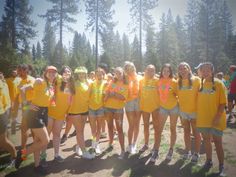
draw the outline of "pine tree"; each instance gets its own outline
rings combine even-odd
[[[144,29],[148,26],[153,23],[153,21],[151,15],[150,16],[149,11],[153,9],[157,6],[158,0],[128,0],[128,3],[131,5],[130,12],[133,24],[133,30],[131,31],[135,32],[138,28],[139,30],[139,53],[140,51],[137,63],[140,63],[138,64],[141,68],[139,69],[142,69],[142,33]]]
[[[47,20],[45,25],[44,34],[42,41],[43,45],[42,54],[45,59],[51,64],[53,63],[53,56],[56,44],[56,39],[54,31],[52,25],[51,27],[51,23]]]
[[[77,15],[79,11],[78,10],[78,5],[79,0],[47,0],[53,4],[53,5],[51,9],[47,10],[46,14],[39,16],[45,18],[54,25],[55,29],[59,29],[60,36],[59,41],[60,51],[59,49],[60,54],[57,59],[56,63],[55,64],[59,66],[61,66],[63,58],[63,30],[68,29],[66,30],[73,31],[73,29],[67,24],[70,23],[74,23],[77,21],[73,16]]]
[[[184,27],[184,25],[180,16],[178,14],[175,21],[175,28],[177,40],[177,44],[179,59],[179,61],[186,61],[187,57],[186,58],[187,54],[187,43],[186,36],[187,38],[186,33]]]
[[[37,59],[41,59],[42,57],[42,55],[41,46],[39,42],[37,42],[36,53],[36,57]]]
[[[31,15],[33,11],[33,7],[29,5],[29,0],[23,0],[19,1],[13,0],[6,0],[5,3],[4,9],[5,13],[2,17],[2,23],[1,21],[2,30],[4,34],[4,36],[3,40],[5,40],[5,42],[10,43],[13,48],[16,49],[20,50],[25,51],[29,44],[29,40],[34,38],[36,36],[36,32],[33,28],[37,25],[30,19],[30,15]]]
[[[32,58],[34,62],[36,59],[36,52],[35,45],[33,43],[32,50]]]
[[[111,9],[113,4],[115,3],[115,0],[87,0],[85,4],[86,6],[87,21],[88,20],[86,27],[88,30],[90,27],[91,31],[95,31],[95,51],[96,63],[95,65],[97,68],[98,64],[98,39],[99,35],[105,35],[109,29],[109,31],[113,31],[115,24],[112,20],[112,17],[114,13],[114,10]]]
[[[124,33],[122,37],[122,60],[125,61],[130,61],[130,52],[131,48],[130,50],[130,45],[128,36]]]
[[[186,60],[190,65],[195,67],[196,66],[198,65],[200,61],[199,56],[199,47],[200,47],[198,43],[199,31],[198,31],[200,7],[198,1],[199,0],[188,0],[187,5],[187,13],[185,17],[185,24],[187,32],[187,38],[186,36],[187,42],[187,54]]]
[[[139,58],[140,53],[139,49],[140,51],[139,45],[139,41],[137,36],[135,35],[134,39],[131,46],[131,61],[135,64],[137,71],[142,71],[140,64],[140,62],[138,62],[137,58]]]
[[[151,27],[151,24],[148,28],[147,26],[146,39],[146,46],[145,61],[146,65],[151,64],[152,64],[159,68],[160,66],[160,62],[157,57],[157,51],[156,46],[157,48],[157,42],[155,38],[155,34],[153,24]]]

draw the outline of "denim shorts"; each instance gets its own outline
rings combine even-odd
[[[174,108],[170,109],[166,109],[160,106],[159,110],[160,114],[167,115],[178,115],[179,113],[179,108],[177,104]]]
[[[182,119],[187,120],[191,121],[189,120],[195,120],[196,118],[196,113],[187,113],[180,111],[179,110],[179,115],[180,115]]]
[[[94,117],[100,117],[104,116],[104,108],[99,108],[101,109],[95,110],[89,109],[89,116]]]
[[[105,108],[104,109],[105,113],[111,113],[109,112],[114,113],[118,113],[123,114],[124,112],[123,108],[121,109]]]
[[[126,103],[125,108],[126,112],[140,111],[139,104],[139,99],[137,98],[135,99],[130,101]]]
[[[28,115],[26,116],[27,124],[28,128],[32,129],[35,128],[40,128],[47,127],[48,121],[48,108],[46,107],[37,107],[40,109],[36,111],[37,110],[30,110],[28,111]]]
[[[214,135],[220,137],[224,136],[223,135],[223,131],[213,128],[210,128],[201,127],[197,128],[197,131],[201,133],[204,133]]]

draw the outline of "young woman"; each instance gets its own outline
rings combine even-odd
[[[84,136],[84,129],[88,114],[89,98],[89,93],[90,93],[88,80],[87,79],[87,69],[84,67],[79,67],[74,70],[75,79],[75,93],[72,97],[72,102],[68,112],[68,117],[71,118],[76,131],[76,137],[77,141],[76,152],[79,156],[81,156],[86,159],[92,159],[96,156],[93,154],[91,154],[86,150]]]
[[[149,131],[150,119],[150,115],[152,115],[153,124],[154,130],[155,141],[153,149],[151,158],[151,162],[155,162],[155,161],[157,157],[156,145],[157,139],[157,122],[158,116],[159,102],[157,88],[157,84],[158,80],[155,76],[156,70],[154,65],[148,65],[145,70],[144,78],[140,81],[140,109],[142,112],[144,127],[144,139],[145,143],[143,147],[140,150],[140,152],[144,152],[148,149],[149,139]]]
[[[14,164],[16,156],[16,151],[15,147],[12,142],[8,139],[7,134],[7,127],[9,119],[8,120],[8,115],[10,110],[11,104],[8,88],[8,87],[4,79],[4,77],[2,73],[0,71],[0,143],[0,147],[9,152],[11,156],[11,159],[10,166]]]
[[[28,113],[29,110],[27,108],[32,100],[33,98],[33,90],[31,89],[26,90],[25,88],[27,87],[31,87],[34,83],[35,82],[35,78],[29,75],[29,70],[28,65],[24,64],[22,64],[18,66],[17,71],[20,78],[21,79],[18,85],[17,86],[17,94],[14,106],[17,106],[13,108],[16,112],[16,109],[18,109],[18,103],[22,104],[21,105],[22,111],[21,133],[21,148],[23,149],[27,148],[26,147],[28,136],[28,132],[29,128],[27,126],[27,121],[26,121]]]
[[[125,105],[125,102],[127,98],[128,94],[128,84],[125,78],[123,69],[121,67],[117,67],[114,71],[115,76],[114,77],[114,81],[110,82],[107,88],[104,99],[105,103],[104,103],[106,119],[107,119],[108,128],[109,136],[109,147],[112,147],[113,140],[114,136],[113,135],[114,131],[113,129],[114,123],[113,125],[113,120],[115,120],[116,126],[118,133],[119,142],[121,147],[121,152],[119,156],[119,160],[124,158],[125,150],[124,143],[123,122],[123,113],[124,115],[123,109]]]
[[[92,133],[93,138],[92,143],[92,148],[95,150],[96,154],[100,154],[101,152],[99,145],[99,141],[101,133],[101,125],[103,120],[104,122],[104,114],[103,101],[104,91],[106,86],[106,82],[104,79],[105,73],[103,69],[99,68],[95,71],[95,79],[93,83],[91,83],[90,87],[89,106],[89,117]]]
[[[185,62],[181,62],[178,67],[178,74],[179,76],[178,81],[178,85],[177,90],[179,102],[180,115],[182,119],[182,123],[184,128],[185,153],[183,157],[185,159],[189,159],[190,157],[192,162],[196,162],[198,161],[200,148],[201,138],[199,132],[196,131],[196,120],[197,102],[197,98],[198,92],[200,85],[200,79],[197,77],[193,76],[191,69],[188,63]],[[191,149],[191,128],[194,136],[194,143],[195,147],[193,155],[192,156]]]
[[[177,83],[175,79],[173,77],[172,69],[170,64],[164,64],[162,68],[161,69],[160,78],[158,82],[158,90],[160,102],[160,108],[158,122],[158,126],[157,130],[158,130],[157,144],[156,149],[158,154],[161,140],[161,137],[165,123],[169,115],[170,119],[170,147],[168,153],[166,157],[167,161],[172,159],[173,152],[173,148],[175,144],[177,135],[176,134],[176,127],[179,109],[178,110],[177,96],[176,98],[177,87]]]
[[[213,138],[215,146],[218,159],[219,163],[219,172],[220,176],[224,176],[224,154],[222,145],[222,141],[223,131],[226,127],[226,119],[225,106],[227,101],[226,94],[226,89],[223,83],[214,77],[214,68],[212,63],[207,62],[202,64],[200,69],[202,76],[201,83],[198,95],[197,106],[197,129],[202,135],[204,142],[206,154],[206,161],[204,165],[204,168],[208,169],[212,167],[213,163],[212,162],[212,147],[211,142]]]
[[[139,132],[139,128],[140,120],[141,115],[139,105],[139,97],[138,99],[139,93],[139,78],[136,72],[136,70],[135,65],[131,62],[126,61],[124,67],[124,71],[125,73],[129,84],[128,85],[129,90],[128,91],[128,95],[127,102],[125,107],[126,113],[128,120],[129,127],[128,132],[128,143],[127,151],[132,154],[135,154],[136,152],[136,143]]]
[[[26,148],[18,151],[15,166],[18,169],[22,161],[25,160],[27,155],[34,153],[35,168],[34,169],[36,173],[45,174],[47,173],[45,168],[40,165],[40,152],[48,145],[49,141],[49,136],[47,131],[48,115],[48,106],[55,106],[56,79],[57,75],[57,71],[56,67],[52,66],[48,66],[44,74],[44,79],[38,78],[35,82],[33,86],[34,95],[31,104],[29,108],[28,115],[26,116],[27,120],[27,125],[32,131],[34,136],[33,140],[33,144]],[[33,88],[30,86],[24,88],[23,93],[28,90]]]
[[[73,81],[72,74],[72,70],[67,65],[62,68],[61,75],[62,76],[57,79],[56,100],[56,106],[53,106],[49,107],[48,112],[48,127],[47,125],[48,134],[50,135],[52,131],[53,137],[54,157],[54,161],[59,162],[63,162],[63,158],[59,153],[60,139],[60,135],[63,124],[69,107],[71,103],[71,98],[73,94],[75,94],[74,82]]]

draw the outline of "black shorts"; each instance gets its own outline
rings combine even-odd
[[[28,111],[28,115],[26,116],[27,122],[27,124],[28,128],[32,129],[33,128],[40,128],[47,127],[48,121],[48,108],[46,107],[39,107],[39,110],[38,111],[30,110]]]
[[[87,111],[88,112],[78,113],[68,113],[68,115],[72,115],[73,116],[74,115],[87,116],[89,112]]]
[[[236,94],[230,93],[228,95],[228,102],[235,102],[236,104]]]
[[[9,122],[8,115],[6,111],[5,113],[1,114],[0,115],[0,134],[2,134],[6,132],[7,130],[7,126]]]

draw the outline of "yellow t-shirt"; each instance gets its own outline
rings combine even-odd
[[[137,75],[133,78],[129,77],[128,82],[129,82],[128,85],[128,95],[127,102],[130,101],[134,100],[134,99],[138,98],[139,94],[139,83],[141,79],[141,76]]]
[[[9,94],[8,86],[4,81],[0,80],[0,114],[6,113],[4,112],[9,109],[11,105],[11,102]]]
[[[200,93],[200,90],[198,94],[197,105],[197,127],[204,128],[213,128],[223,131],[226,127],[226,115],[225,110],[221,117],[219,125],[215,127],[212,127],[212,122],[218,110],[218,106],[221,104],[226,104],[227,100],[226,91],[224,84],[219,80],[215,78],[214,80],[215,90],[215,92],[212,88],[213,85],[212,82],[204,82],[203,85],[203,89]]]
[[[197,77],[193,76],[192,80],[192,84],[190,88],[189,81],[190,80],[186,79],[182,80],[182,85],[181,89],[178,84],[177,88],[177,92],[179,104],[180,111],[182,112],[191,114],[192,113],[196,113],[197,105],[197,97],[200,85],[200,79]]]
[[[17,91],[17,95],[19,95],[19,103],[23,102],[22,101],[22,97],[21,99],[19,87],[25,86],[26,85],[33,86],[34,84],[35,78],[29,75],[27,75],[27,78],[22,80],[22,78],[20,81],[17,88],[18,88]],[[26,99],[27,101],[31,101],[33,98],[33,96],[34,94],[32,89],[28,90],[26,92]]]
[[[103,81],[105,80],[98,82],[100,81],[95,80],[92,84],[91,82],[90,89],[89,106],[89,108],[93,110],[97,110],[101,108],[102,106],[103,108],[103,101],[104,93],[106,85],[106,81]]]
[[[110,97],[105,101],[104,106],[104,107],[108,108],[117,109],[122,109],[125,105],[128,95],[128,85],[127,85],[122,82],[115,82],[117,83],[111,82],[106,89],[106,92],[114,92],[119,94],[123,96],[124,96],[125,100],[115,99],[117,98],[111,97]]]
[[[140,81],[139,88],[140,106],[140,110],[146,112],[150,113],[154,111],[159,108],[159,103],[157,87],[158,80],[157,78],[149,79],[148,80],[144,78],[141,80]]]
[[[9,90],[9,94],[12,102],[15,100],[16,94],[16,85],[14,84],[14,80],[17,78],[10,77],[6,79],[6,82],[8,86]]]
[[[46,82],[47,81],[42,81],[42,83],[35,83],[33,86],[33,96],[32,103],[37,106],[44,107],[48,107],[50,104],[50,100],[53,95],[48,88],[48,86]]]
[[[65,90],[63,91],[60,90],[60,87],[62,82],[58,82],[58,85],[56,89],[56,106],[49,106],[48,112],[48,116],[57,120],[64,120],[68,111],[69,107],[71,103],[71,94]]]
[[[84,113],[88,111],[89,99],[89,94],[90,92],[89,87],[89,83],[85,82],[76,81],[75,84],[75,95],[72,96],[72,102],[71,104],[68,112],[72,114],[77,114]]]
[[[177,81],[174,79],[163,79],[163,78],[158,80],[158,90],[160,102],[160,106],[164,108],[169,110],[174,108],[177,104]]]

